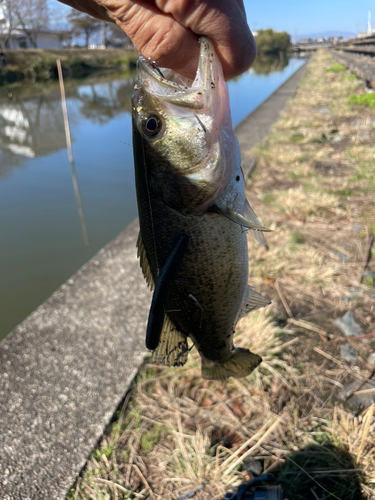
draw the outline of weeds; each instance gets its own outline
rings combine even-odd
[[[360,95],[353,95],[349,96],[348,100],[349,104],[367,106],[371,108],[375,108],[375,93],[364,93]]]
[[[344,65],[340,64],[336,64],[327,69],[328,72],[332,72],[339,73],[345,71],[346,71],[346,67]]]

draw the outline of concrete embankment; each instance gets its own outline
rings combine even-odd
[[[8,336],[0,345],[0,499],[23,499],[41,500],[63,499],[126,393],[145,356],[144,335],[151,295],[145,284],[137,261],[135,246],[139,224],[134,222],[84,266]],[[269,98],[238,126],[236,130],[243,153],[244,171],[249,172],[253,163],[249,151],[253,145],[265,138],[287,101],[294,93],[306,69],[306,65],[301,68]]]
[[[371,55],[367,55],[355,53],[346,52],[335,50],[336,51],[331,50],[330,53],[336,60],[346,66],[351,72],[355,74],[361,79],[365,81],[371,88],[375,88],[375,61]]]

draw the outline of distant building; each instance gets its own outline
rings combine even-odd
[[[40,31],[37,35],[36,40],[37,48],[44,49],[58,49],[63,48],[63,43],[65,32],[45,29]],[[9,40],[6,43],[6,48],[10,50],[19,49],[34,48],[22,30],[18,28],[12,30]],[[0,38],[4,38],[7,34],[7,28],[0,26]]]
[[[328,38],[327,37],[327,42],[334,44],[338,43],[339,41],[343,40],[343,37],[341,36],[333,36]]]
[[[309,38],[302,38],[300,39],[299,39],[297,43],[302,45],[305,44],[309,44],[313,43],[313,39]]]
[[[370,36],[374,36],[375,34],[375,29],[372,29],[369,35],[368,31],[362,32],[358,32],[357,34],[357,38],[364,38]]]

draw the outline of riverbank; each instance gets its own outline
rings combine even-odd
[[[247,379],[211,382],[201,380],[198,355],[191,352],[186,367],[168,369],[148,363],[142,368],[114,422],[91,457],[84,472],[71,492],[69,499],[160,498],[164,500],[193,497],[198,500],[223,498],[225,492],[261,473],[272,472],[290,500],[333,498],[350,500],[375,498],[375,433],[374,410],[375,384],[372,380],[375,347],[374,280],[375,274],[374,255],[375,217],[373,206],[375,191],[375,109],[359,104],[366,85],[324,52],[317,52],[296,94],[280,117],[266,141],[254,148],[243,143],[242,156],[256,159],[257,166],[247,185],[247,197],[263,224],[274,231],[267,236],[267,243],[262,247],[249,238],[250,283],[272,300],[272,305],[241,320],[237,327],[236,346],[249,348],[264,357],[260,368]]]
[[[62,65],[64,77],[69,78],[79,78],[87,76],[95,72],[112,70],[129,71],[135,68],[135,64],[138,57],[138,51],[128,51],[121,49],[104,49],[100,50],[78,49],[52,49],[48,50],[40,49],[28,49],[26,50],[9,50],[5,51],[5,65],[0,66],[0,85],[9,84],[25,80],[32,81],[43,81],[56,80],[58,77],[56,63],[56,59],[60,59]]]

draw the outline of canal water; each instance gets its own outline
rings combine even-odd
[[[59,88],[56,83],[43,86],[26,85],[15,88],[0,87],[0,339],[4,337],[101,248],[118,235],[137,215],[131,140],[131,109],[130,100],[133,84],[133,79],[107,75],[103,77],[95,76],[80,82],[66,82],[67,105],[71,130],[75,167],[71,168],[67,154]],[[237,124],[265,99],[303,64],[301,60],[291,59],[280,64],[276,61],[257,62],[254,68],[228,84],[229,88],[233,123]]]

